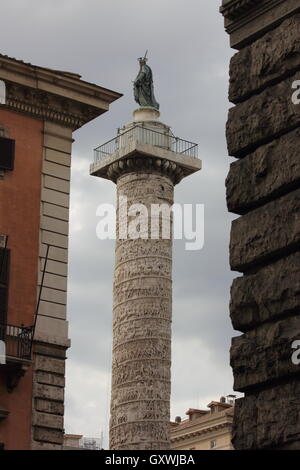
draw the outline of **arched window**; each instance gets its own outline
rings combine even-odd
[[[4,81],[0,80],[0,104],[5,104],[6,102],[6,85]]]

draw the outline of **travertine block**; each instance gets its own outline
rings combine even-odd
[[[32,420],[34,426],[39,426],[47,428],[59,429],[63,429],[63,416],[58,416],[53,414],[34,411],[33,413]]]
[[[243,272],[253,265],[261,263],[288,254],[292,251],[296,251],[300,245],[300,226],[299,221],[300,199],[300,189],[298,189],[249,213],[233,221],[231,230],[230,251],[230,263],[232,269]]]
[[[64,404],[60,402],[48,400],[41,399],[39,398],[35,398],[34,403],[35,410],[37,411],[56,414],[57,415],[63,415],[64,413]]]
[[[64,347],[69,347],[68,330],[68,322],[64,320],[52,317],[45,316],[39,315],[37,319],[36,330],[36,341],[44,343],[44,348],[48,347],[47,344],[50,345],[52,344],[56,346],[51,349],[51,346],[49,346],[49,355],[55,357],[56,353],[60,357],[65,357]]]
[[[299,35],[300,25],[300,16],[299,14],[287,19],[276,28],[265,35],[250,45],[244,48],[232,57],[230,65],[230,80],[229,97],[230,101],[236,103],[245,99],[251,94],[273,83],[282,79],[300,69],[300,39]]]
[[[42,170],[45,175],[47,175],[55,177],[68,181],[70,181],[70,168],[56,163],[50,162],[45,160],[43,163],[43,170]]]
[[[41,219],[41,226],[40,224],[41,229],[46,230],[60,234],[64,235],[68,235],[69,231],[68,222],[59,219],[51,218],[53,217],[42,216]]]
[[[72,140],[72,129],[63,125],[49,121],[45,121],[44,124],[44,133],[50,135],[52,135],[63,138],[67,140]]]
[[[48,273],[55,274],[61,276],[67,276],[68,272],[68,267],[67,263],[60,262],[52,260],[48,257],[46,268],[46,272]],[[41,258],[40,270],[43,271],[45,262],[45,258]]]
[[[230,314],[234,329],[241,331],[245,331],[266,321],[275,320],[277,317],[300,311],[300,251],[273,263],[267,265],[259,270],[255,274],[238,277],[233,282],[231,290]]]
[[[66,305],[67,301],[67,292],[49,288],[43,288],[42,290],[41,299],[47,301],[64,305]]]
[[[37,441],[41,441],[50,443],[59,444],[63,445],[63,430],[59,431],[54,429],[50,429],[42,427],[34,426],[33,431],[33,439]]]
[[[41,301],[39,308],[39,315],[43,315],[61,319],[66,319],[66,305],[53,303],[54,302],[49,302]]]
[[[227,196],[227,203],[229,211],[242,214],[259,205],[263,204],[267,201],[286,193],[295,188],[300,186],[300,160],[299,156],[300,128],[299,128],[267,144],[260,147],[253,153],[248,155],[244,158],[236,161],[231,164],[229,173],[226,180]]]
[[[51,245],[48,254],[48,259],[61,262],[67,263],[68,261],[68,252],[67,248],[63,248],[54,246]],[[46,255],[47,248],[45,244],[42,244],[40,248],[40,256],[44,258]],[[51,236],[49,234],[45,234],[46,238]],[[56,237],[55,239],[54,237],[53,241],[57,241]]]
[[[266,89],[259,94],[253,96],[246,101],[237,105],[229,110],[229,116],[227,124],[227,139],[228,151],[231,156],[242,157],[248,153],[252,152],[259,146],[271,141],[275,138],[300,126],[300,105],[295,105],[292,101],[292,95],[294,92],[292,85],[295,80],[299,79],[299,73],[296,74],[273,86]]]
[[[60,387],[64,387],[65,385],[65,378],[64,376],[42,371],[37,371],[35,376],[38,383],[57,386]]]
[[[64,360],[57,359],[50,357],[38,355],[35,358],[35,370],[38,371],[52,372],[56,374],[64,375],[65,373],[65,364]]]
[[[60,206],[67,208],[69,208],[69,195],[64,193],[59,192],[51,189],[43,188],[42,190],[42,194],[41,198],[42,202],[46,202]]]
[[[68,221],[69,219],[69,212],[68,208],[61,207],[54,204],[47,203],[43,203],[42,205],[43,215],[44,215],[58,219]]]
[[[64,401],[64,389],[59,387],[43,384],[35,383],[33,389],[33,395],[35,398],[39,398],[52,400],[62,402]]]
[[[52,252],[53,248],[68,248],[68,236],[55,233],[43,230],[42,233],[42,243],[48,244],[51,245],[50,249]],[[67,254],[63,255],[66,256],[66,255]]]
[[[235,404],[235,413],[233,427],[233,445],[236,450],[247,450],[270,449],[274,448],[283,449],[292,446],[296,449],[300,450],[299,439],[299,421],[300,405],[299,401],[300,391],[300,381],[297,379],[284,384],[278,384],[276,387],[258,391],[244,398],[238,399]]]
[[[71,155],[64,152],[59,151],[46,148],[45,151],[45,160],[53,162],[61,165],[70,166],[71,164]]]
[[[70,182],[64,179],[46,175],[44,179],[44,187],[68,194],[69,194],[70,190]]]
[[[250,389],[255,386],[274,382],[276,383],[287,376],[299,375],[299,366],[294,364],[291,358],[294,351],[292,348],[292,343],[300,338],[300,324],[298,316],[294,316],[272,323],[268,323],[260,326],[238,337],[232,338],[231,355],[231,365],[233,369],[234,379],[234,389],[240,391],[245,391]]]
[[[45,130],[44,137],[44,146],[46,150],[51,149],[51,150],[55,150],[70,155],[72,150],[72,145],[73,141],[71,137],[70,136],[66,136],[60,135],[55,131],[57,130],[52,131],[48,130],[50,131]]]
[[[31,446],[31,450],[36,450],[40,451],[45,450],[47,451],[52,450],[57,450],[61,451],[62,449],[60,444],[54,444],[47,442],[33,441]]]
[[[46,272],[44,278],[44,286],[50,288],[62,290],[66,291],[67,289],[67,277],[65,276],[61,276],[53,274]],[[40,270],[39,275],[39,282],[41,282],[42,273]]]
[[[49,341],[48,343],[44,341],[38,340],[37,340],[34,345],[34,351],[38,354],[39,354],[59,359],[66,359],[66,352],[67,346],[61,345],[54,341],[52,342]],[[57,320],[55,319],[49,318],[50,322],[55,321]],[[67,322],[63,322],[66,323],[67,325]],[[41,318],[44,319],[44,317]]]

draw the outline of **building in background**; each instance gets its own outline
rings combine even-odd
[[[189,417],[182,421],[180,417],[176,417],[175,422],[170,422],[171,434],[171,450],[234,450],[231,441],[231,436],[234,406],[234,396],[230,395],[227,397],[221,397],[220,401],[213,401],[207,405],[209,410],[190,409],[185,413]]]
[[[62,449],[63,431],[65,368],[66,350],[70,345],[66,315],[68,259],[68,234],[69,202],[72,132],[108,110],[110,104],[122,95],[83,81],[79,75],[35,66],[0,54],[0,342],[2,354],[0,368],[0,442],[3,449]],[[39,315],[35,316],[39,299]]]
[[[63,445],[63,450],[79,450],[80,448],[80,443],[83,437],[83,435],[69,434],[64,434]]]
[[[103,435],[101,435],[101,438],[85,437],[83,435],[65,434],[64,437],[63,446],[63,450],[101,450],[103,447]]]

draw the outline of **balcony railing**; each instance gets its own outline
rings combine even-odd
[[[7,359],[23,359],[30,360],[31,356],[31,352],[33,336],[33,327],[16,326],[12,325],[4,324],[0,324],[0,340],[4,342],[6,351],[5,351]]]
[[[140,125],[136,125],[100,146],[94,150],[94,159],[95,163],[101,158],[110,155],[114,153],[123,147],[127,146],[130,142],[134,142],[142,144],[148,144],[168,150],[198,159],[198,144],[184,140],[167,133],[162,133],[157,131]]]

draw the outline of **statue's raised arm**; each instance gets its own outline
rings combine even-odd
[[[134,82],[134,96],[135,100],[139,105],[143,107],[145,106],[154,108],[158,110],[159,108],[159,104],[156,100],[154,94],[153,81],[153,77],[151,68],[146,64],[147,60],[146,55],[142,58],[139,58],[140,69],[138,74]]]

